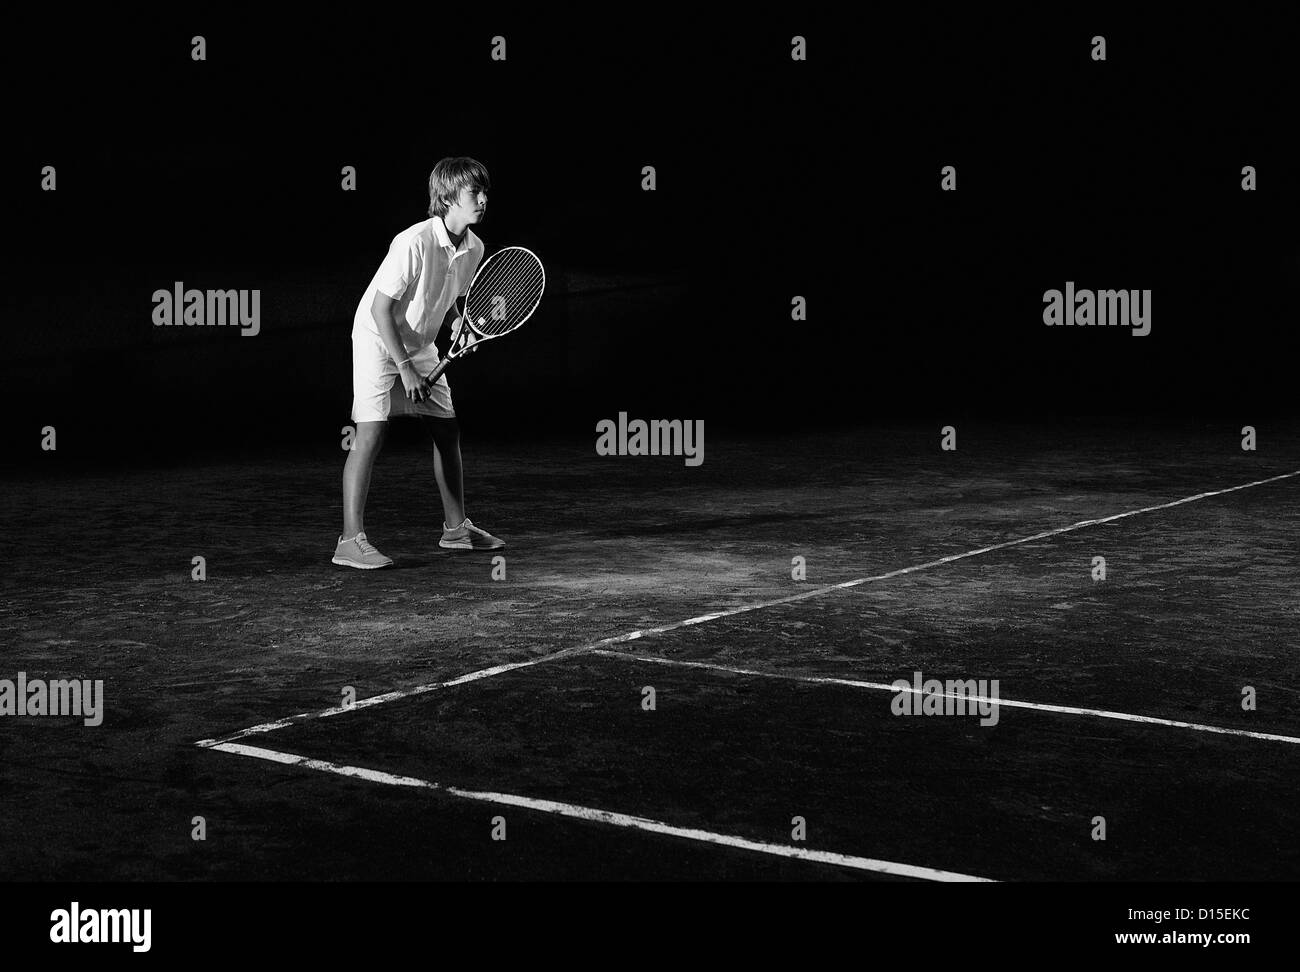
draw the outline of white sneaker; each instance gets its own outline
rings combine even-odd
[[[332,562],[337,565],[353,567],[359,569],[376,569],[391,565],[394,560],[382,554],[369,543],[364,532],[349,540],[345,540],[341,535]]]
[[[457,528],[450,528],[444,523],[444,532],[438,546],[446,549],[469,550],[488,550],[499,549],[505,546],[505,542],[474,526],[467,517]]]

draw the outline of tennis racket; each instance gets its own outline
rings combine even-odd
[[[436,381],[455,358],[476,350],[482,342],[503,336],[517,329],[525,323],[538,307],[545,288],[545,271],[540,259],[531,251],[523,247],[511,246],[497,251],[479,267],[463,299],[463,309],[455,325],[448,353],[423,380],[426,386]]]

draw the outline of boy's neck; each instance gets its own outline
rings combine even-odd
[[[449,237],[453,243],[458,247],[465,236],[468,228],[466,224],[455,225],[444,216],[443,221]]]

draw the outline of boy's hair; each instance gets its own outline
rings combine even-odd
[[[451,205],[456,202],[462,189],[468,186],[476,190],[490,191],[490,180],[486,167],[476,160],[468,157],[449,157],[441,160],[435,165],[429,178],[429,216],[444,217]]]

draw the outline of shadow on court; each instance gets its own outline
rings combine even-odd
[[[98,728],[67,718],[7,717],[0,733],[0,851],[9,879],[491,879],[609,878],[878,879],[880,871],[784,858],[724,840],[819,851],[996,879],[1290,879],[1300,871],[1294,840],[1300,745],[1206,730],[1205,726],[1296,737],[1298,476],[1070,531],[771,607],[722,617],[607,646],[629,657],[582,653],[237,740],[244,744],[460,789],[461,795],[202,749],[193,743],[299,713],[446,680],[647,629],[912,567],[1057,528],[1296,471],[1300,428],[1266,429],[1260,452],[1242,453],[1232,426],[999,428],[964,424],[958,452],[939,452],[936,429],[899,426],[794,438],[710,438],[702,467],[671,457],[599,458],[589,441],[465,445],[469,516],[507,541],[504,580],[493,580],[491,556],[439,552],[440,512],[428,454],[401,442],[380,458],[366,522],[370,538],[403,569],[362,573],[332,567],[342,453],[292,453],[116,474],[41,472],[7,481],[2,510],[15,544],[1,579],[4,677],[103,679],[107,714]],[[825,677],[886,684],[919,671],[925,678],[998,680],[1002,700],[995,726],[975,716],[893,716],[888,690],[811,681]],[[695,837],[561,815],[604,811],[700,832]],[[791,580],[793,557],[805,557],[807,580]],[[205,558],[207,580],[191,580],[193,557]],[[791,841],[792,818],[803,818],[807,840]],[[1106,817],[1106,841],[1092,840],[1095,816]],[[207,840],[191,840],[195,817],[205,818]],[[1093,580],[1094,557],[1106,558],[1106,580]],[[492,840],[496,816],[505,818],[506,840]]]

